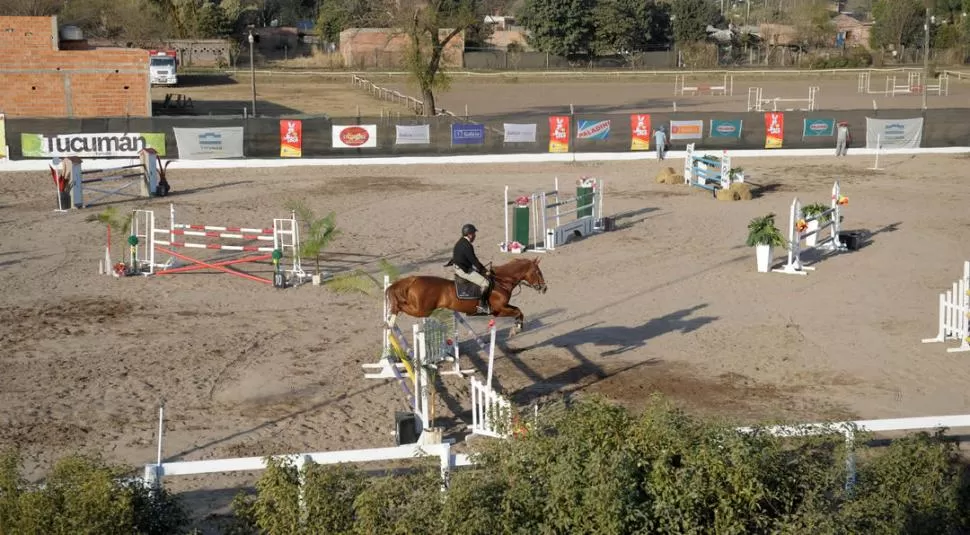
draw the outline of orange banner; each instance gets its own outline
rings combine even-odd
[[[632,134],[631,141],[631,151],[645,151],[650,149],[651,125],[650,114],[634,114],[630,116],[631,120],[631,130]]]
[[[765,123],[766,133],[765,148],[767,149],[783,147],[784,123],[784,114],[781,112],[769,112],[765,114]]]
[[[293,157],[298,158],[302,157],[302,120],[280,120],[280,156],[284,158],[289,157]]]
[[[549,152],[554,153],[569,152],[570,126],[570,120],[569,116],[549,116],[549,129],[550,133],[549,144]]]

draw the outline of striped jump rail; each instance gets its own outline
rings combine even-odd
[[[273,251],[279,250],[284,255],[281,261],[290,260],[291,266],[287,272],[300,279],[307,277],[300,266],[299,247],[299,228],[293,213],[289,219],[274,219],[272,228],[210,225],[182,224],[175,222],[174,206],[170,204],[170,216],[168,228],[156,228],[154,211],[134,210],[132,233],[138,240],[135,253],[135,263],[140,272],[159,275],[183,273],[205,269],[214,270],[265,283],[273,283],[270,279],[244,273],[227,267],[242,263],[263,262],[271,260]],[[252,253],[261,253],[254,256],[216,261],[195,259],[163,247],[213,250]],[[185,237],[207,238],[213,240],[236,240],[250,242],[262,242],[265,244],[233,244],[220,241],[207,243],[185,241]],[[156,263],[155,258],[156,251],[171,257],[166,263]],[[174,267],[175,259],[191,264]]]

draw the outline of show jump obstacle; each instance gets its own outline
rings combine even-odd
[[[142,149],[139,153],[139,163],[100,170],[82,170],[82,159],[78,157],[55,158],[49,167],[58,193],[58,210],[64,211],[70,208],[86,208],[111,197],[134,198],[146,198],[156,195],[162,169],[160,160],[154,149]],[[85,199],[84,192],[101,194],[93,199]],[[90,185],[97,183],[112,184],[104,187]]]
[[[964,263],[963,277],[952,285],[952,289],[940,294],[939,303],[939,330],[935,338],[922,339],[923,343],[945,342],[949,340],[959,341],[961,346],[953,348],[947,348],[947,352],[963,352],[970,351],[970,261]]]
[[[407,339],[398,327],[386,324],[389,312],[385,293],[384,308],[383,351],[379,363],[362,365],[367,379],[394,379],[398,381],[415,416],[415,433],[421,443],[434,443],[423,432],[432,428],[433,412],[430,396],[430,371],[443,375],[467,376],[475,373],[474,369],[464,370],[460,368],[460,327],[467,329],[471,337],[488,356],[488,366],[486,383],[471,377],[472,410],[473,414],[471,432],[475,434],[498,437],[504,437],[505,433],[501,418],[508,414],[512,403],[491,388],[497,330],[494,321],[490,322],[487,346],[460,314],[453,313],[454,323],[453,329],[435,318],[425,318],[412,326],[412,344],[408,343]],[[441,364],[453,363],[453,370],[442,369]],[[384,284],[385,292],[390,283],[389,277],[385,276]]]
[[[237,264],[273,260],[274,264],[289,262],[289,269],[275,269],[281,273],[289,273],[292,278],[300,280],[307,276],[301,267],[299,252],[299,226],[294,214],[285,219],[273,219],[272,227],[242,227],[186,224],[176,223],[174,205],[170,205],[169,227],[158,228],[154,211],[148,210],[133,210],[131,235],[138,240],[133,247],[132,269],[144,275],[168,275],[208,269],[219,271],[258,282],[273,284],[273,280],[234,270],[229,267]],[[217,250],[235,253],[258,253],[252,256],[225,260],[199,260],[174,251],[178,248]],[[170,256],[165,263],[156,262],[157,253]],[[191,242],[185,241],[185,237],[199,237],[201,241]],[[175,259],[183,261],[188,265],[175,266]],[[280,259],[274,258],[275,251],[279,251]]]
[[[732,183],[743,183],[745,179],[742,172],[731,173],[731,160],[727,150],[724,150],[720,159],[707,154],[701,155],[695,154],[695,143],[687,144],[683,175],[685,184],[709,190],[715,193],[720,189],[729,189]]]
[[[733,75],[724,74],[722,85],[697,84],[696,82],[689,86],[686,85],[686,75],[675,75],[675,79],[674,96],[685,96],[689,93],[690,95],[707,94],[714,96],[733,96]]]
[[[835,181],[832,191],[830,208],[813,215],[807,215],[803,213],[802,205],[797,197],[792,202],[790,214],[790,222],[787,237],[789,244],[786,264],[781,268],[772,271],[787,274],[807,275],[806,271],[814,271],[814,267],[805,266],[801,259],[802,241],[805,241],[805,248],[813,248],[824,251],[833,252],[842,252],[849,249],[840,241],[839,233],[842,217],[840,208],[848,203],[848,198],[841,196],[839,183]],[[825,229],[829,229],[829,236],[819,239]]]
[[[504,240],[499,246],[501,252],[518,253],[529,251],[539,253],[555,250],[557,246],[566,244],[571,237],[583,237],[606,229],[603,214],[604,180],[586,177],[577,180],[575,197],[562,198],[557,176],[552,191],[536,192],[510,200],[509,187],[505,186],[504,207]],[[575,220],[565,221],[565,216],[575,214]],[[510,237],[510,218],[512,233]]]
[[[812,86],[808,88],[808,98],[803,99],[774,97],[770,98],[763,98],[763,88],[757,87],[748,87],[747,108],[748,112],[754,111],[758,112],[773,111],[817,111],[818,109],[816,98],[820,87]],[[793,107],[785,107],[789,105]]]

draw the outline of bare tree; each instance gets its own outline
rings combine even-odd
[[[418,87],[424,103],[422,112],[426,116],[436,115],[435,91],[448,88],[448,79],[441,66],[448,44],[480,19],[479,3],[474,0],[400,0],[392,9],[394,25],[406,36],[405,65],[412,79]]]
[[[0,0],[0,15],[5,16],[49,16],[58,15],[64,4],[64,0]]]

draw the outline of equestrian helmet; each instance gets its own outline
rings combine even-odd
[[[462,236],[466,236],[472,233],[477,233],[477,228],[472,224],[468,223],[464,225],[463,226],[461,230],[462,234]]]

